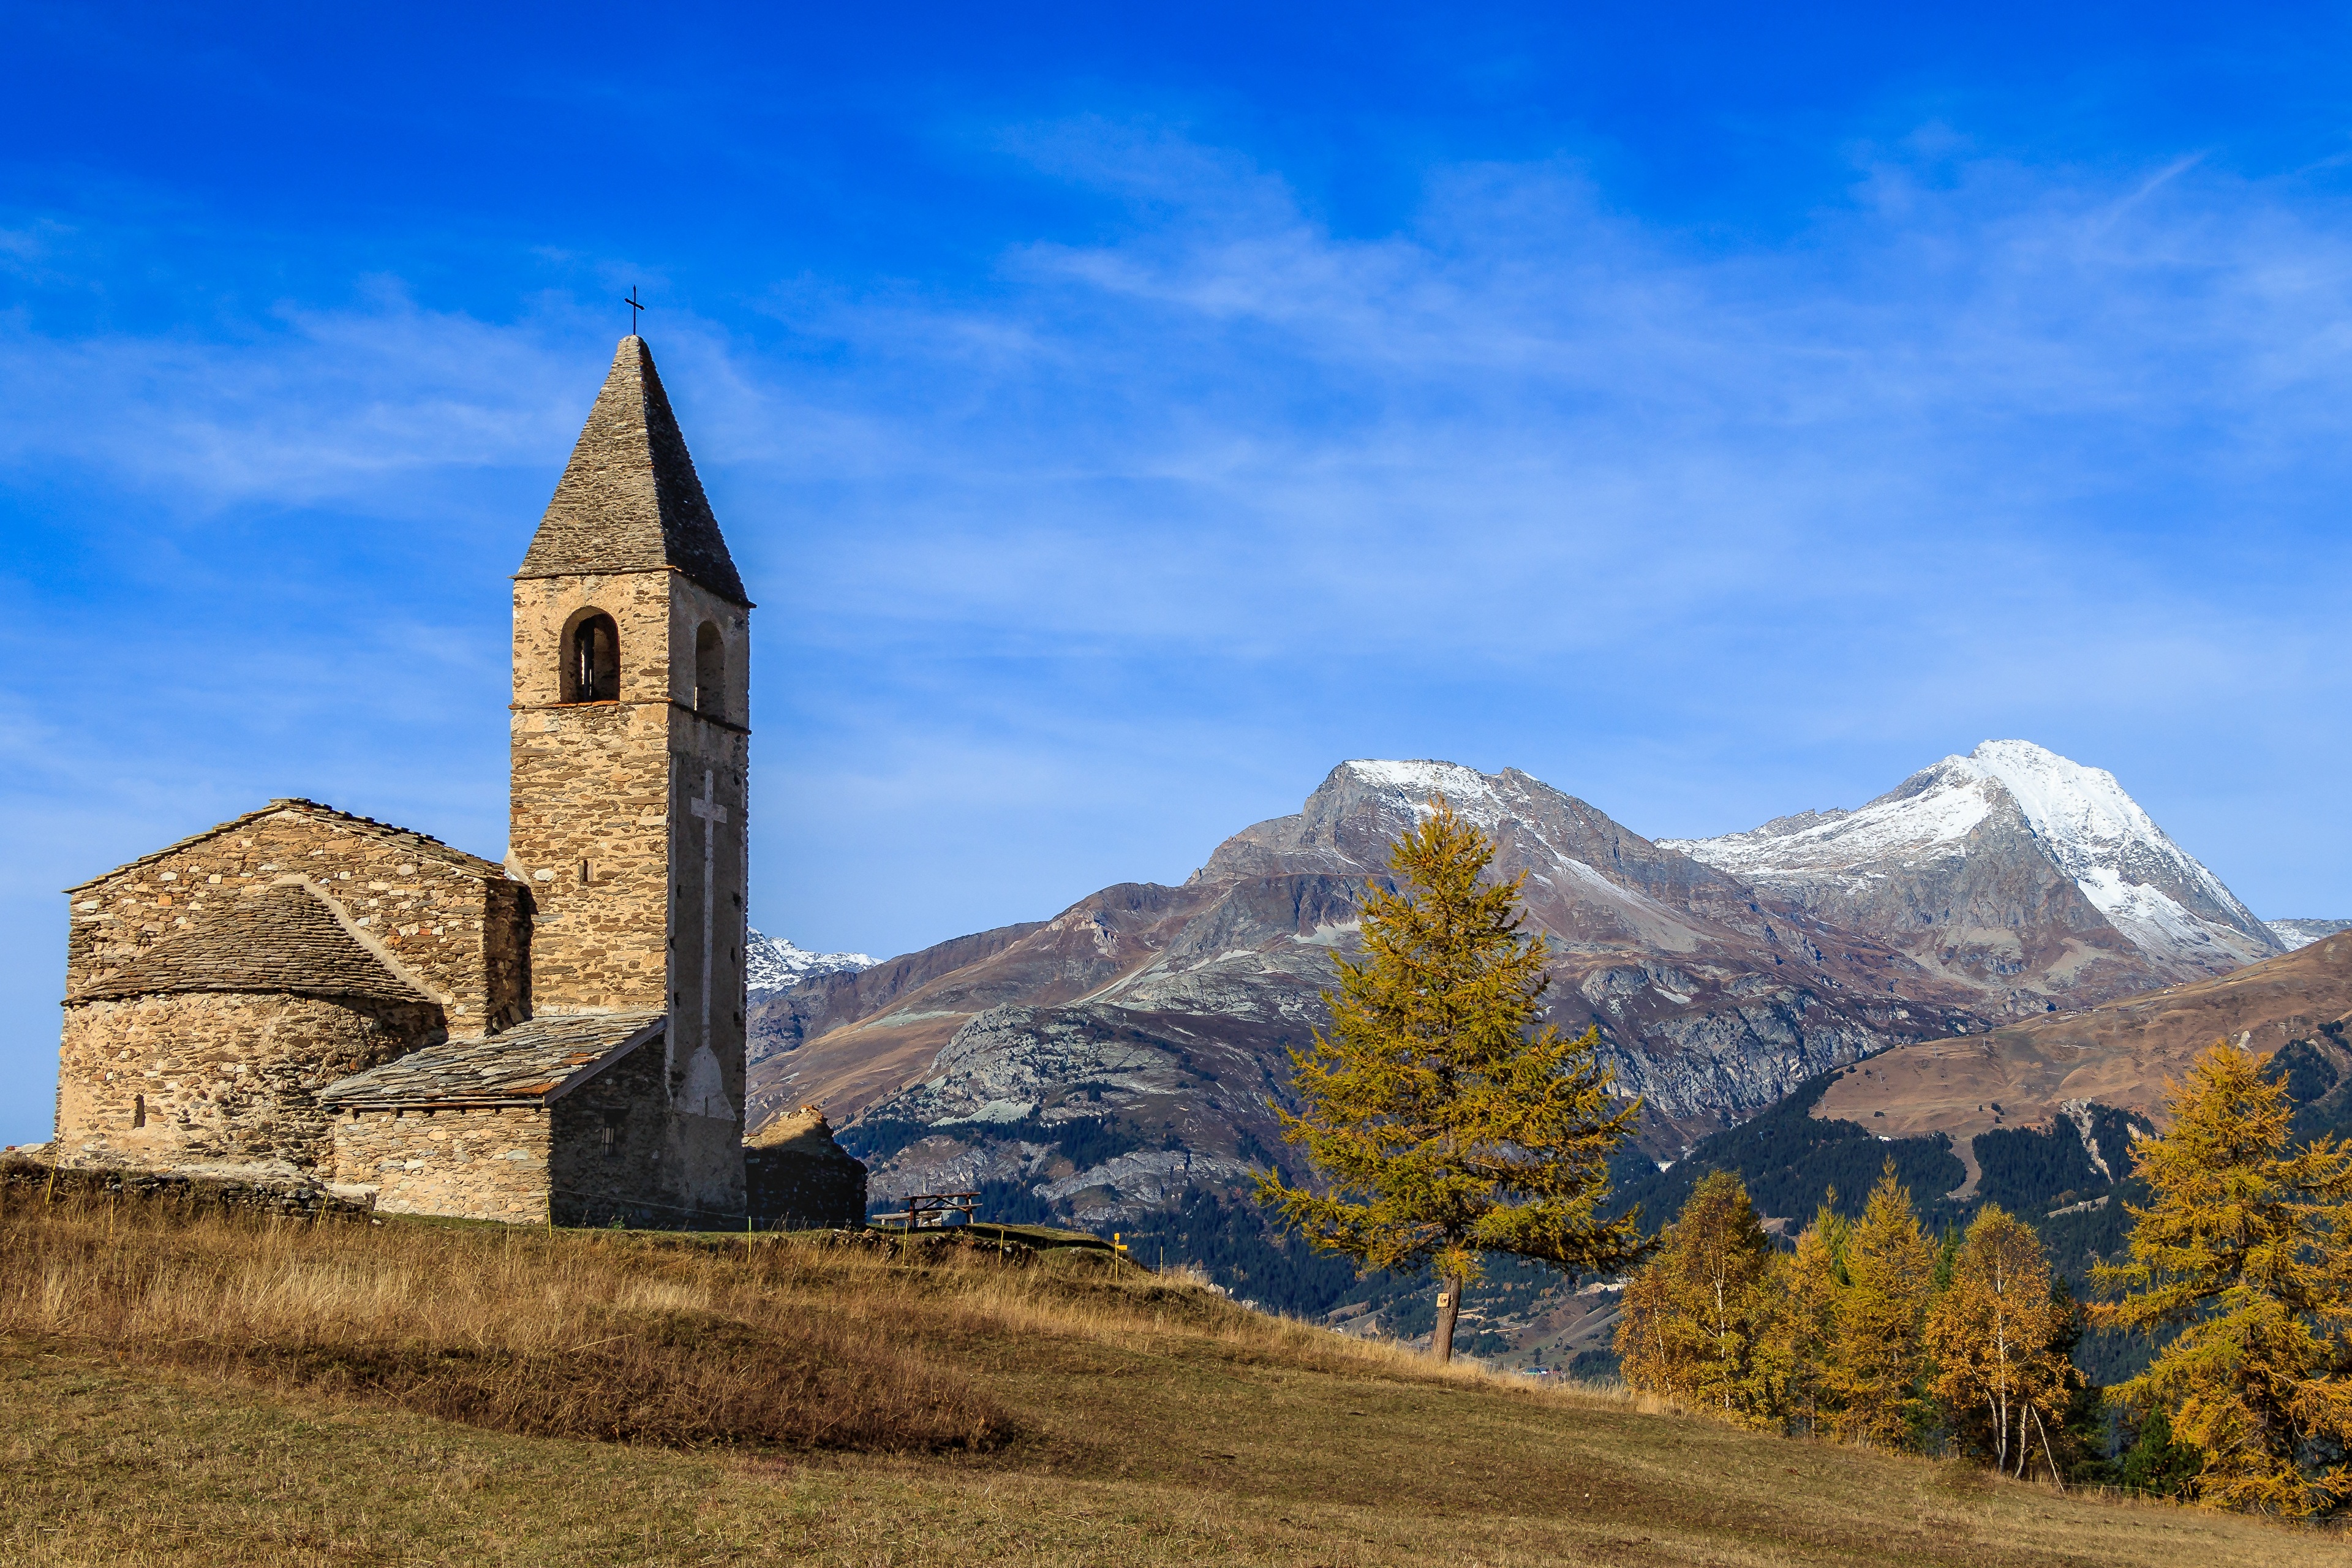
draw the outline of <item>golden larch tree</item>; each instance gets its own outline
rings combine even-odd
[[[1811,1436],[1835,1431],[1839,1405],[1826,1372],[1836,1349],[1839,1306],[1847,1288],[1846,1258],[1853,1223],[1834,1210],[1834,1188],[1812,1222],[1797,1238],[1793,1255],[1782,1266],[1785,1297],[1762,1353],[1785,1387],[1784,1408],[1789,1429]]]
[[[2147,1206],[2133,1205],[2128,1262],[2094,1269],[2098,1284],[2124,1289],[2121,1300],[2091,1306],[2092,1321],[2104,1327],[2174,1333],[2146,1372],[2111,1391],[2128,1408],[2166,1414],[2173,1441],[2202,1455],[2191,1495],[2216,1506],[2302,1517],[2329,1510],[2352,1494],[2352,1469],[2337,1457],[2352,1445],[2352,1147],[2326,1137],[2291,1150],[2292,1101],[2252,1054],[2219,1040],[2194,1061],[2184,1081],[2168,1084],[2169,1128],[2136,1147],[2137,1172],[2153,1194]]]
[[[1934,1282],[1936,1255],[1889,1159],[1848,1242],[1844,1267],[1850,1282],[1837,1299],[1836,1338],[1824,1381],[1838,1405],[1837,1431],[1850,1440],[1892,1448],[1912,1446],[1922,1412],[1919,1386],[1924,1367],[1923,1321]]]
[[[1318,1248],[1352,1256],[1362,1268],[1412,1272],[1433,1265],[1441,1283],[1433,1352],[1448,1361],[1463,1292],[1490,1251],[1542,1260],[1569,1272],[1621,1270],[1645,1256],[1638,1213],[1606,1221],[1598,1213],[1609,1189],[1607,1159],[1623,1140],[1639,1104],[1614,1105],[1596,1030],[1571,1038],[1539,1022],[1548,945],[1523,931],[1519,880],[1489,881],[1494,844],[1441,798],[1433,797],[1420,821],[1391,847],[1391,863],[1400,891],[1368,883],[1360,959],[1341,961],[1330,1028],[1292,1058],[1298,1112],[1275,1105],[1286,1140],[1303,1148],[1319,1183],[1293,1185],[1271,1170],[1256,1173],[1258,1201],[1276,1208]]]

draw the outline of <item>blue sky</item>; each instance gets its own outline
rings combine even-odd
[[[754,598],[755,921],[807,943],[888,952],[1055,910],[1110,881],[1181,879],[1232,829],[1291,809],[1343,757],[1423,755],[1532,772],[1654,837],[1727,831],[1800,807],[1857,804],[1944,754],[2013,734],[2106,768],[2263,915],[2351,916],[2346,505],[2352,458],[2352,31],[2339,11],[2026,7],[1908,20],[1871,9],[1536,9],[956,7],[561,8],[47,9],[17,16],[0,174],[0,1143],[47,1133],[67,884],[278,795],[306,795],[499,855],[504,839],[508,584],[621,332],[629,287]]]

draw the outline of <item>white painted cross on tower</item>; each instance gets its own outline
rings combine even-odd
[[[706,769],[703,797],[688,801],[690,814],[702,821],[704,827],[704,867],[703,870],[700,1018],[701,1027],[697,1045],[707,1047],[710,1040],[709,1020],[715,950],[713,936],[715,914],[715,826],[729,820],[728,807],[715,799],[715,773]]]

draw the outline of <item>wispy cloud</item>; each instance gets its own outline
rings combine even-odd
[[[1043,856],[1039,885],[1183,869],[1214,824],[1262,815],[1341,755],[1404,749],[1530,767],[1654,832],[1715,829],[1861,794],[1993,732],[2045,738],[2190,811],[2215,792],[2187,758],[2303,749],[2314,767],[2352,762],[2306,716],[2350,694],[2314,584],[2343,582],[2352,216],[2306,190],[2243,181],[2193,157],[2105,171],[1970,159],[1963,140],[1929,138],[1856,170],[1848,200],[1769,241],[1673,230],[1627,214],[1570,161],[1437,169],[1411,223],[1380,235],[1336,233],[1273,171],[1165,128],[1084,121],[1018,129],[997,142],[1041,178],[1085,184],[1126,215],[1103,238],[1020,243],[955,287],[799,275],[746,289],[740,320],[669,310],[651,331],[762,614],[762,718],[796,736],[765,779],[803,822],[779,925],[875,946],[940,935],[877,892],[874,844],[916,866],[973,798],[1029,806],[1006,851]],[[498,321],[423,307],[390,280],[334,307],[296,300],[206,333],[0,331],[0,451],[18,473],[139,493],[141,521],[279,508],[288,531],[332,515],[421,528],[489,471],[550,478],[576,429],[604,347],[555,293]],[[404,661],[403,701],[431,710],[487,679],[457,658]],[[2221,843],[2181,835],[2252,889],[2290,856],[2250,827]],[[434,586],[413,616],[461,643],[494,617],[472,587]],[[385,620],[347,635],[311,621],[341,659],[375,658]],[[499,490],[518,549],[536,477]],[[1184,812],[1136,811],[1155,791]]]

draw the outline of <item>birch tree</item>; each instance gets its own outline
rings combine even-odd
[[[2061,1477],[2049,1431],[2061,1425],[2071,1390],[2064,1354],[2057,1349],[2068,1327],[2052,1293],[2051,1267],[2035,1231],[1989,1203],[1971,1223],[1952,1263],[1951,1279],[1927,1313],[1926,1342],[1936,1369],[1933,1392],[1957,1417],[1977,1411],[1986,1417],[1995,1468],[2022,1477],[2037,1449],[2054,1479]]]
[[[1784,1287],[1781,1270],[1742,1181],[1732,1173],[1716,1172],[1702,1179],[1674,1224],[1666,1229],[1657,1256],[1627,1282],[1616,1340],[1622,1377],[1631,1387],[1666,1394],[1735,1425],[1758,1427],[1778,1423],[1785,1381],[1768,1351]]]

